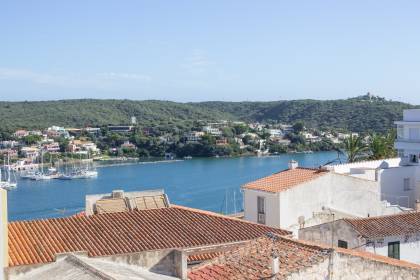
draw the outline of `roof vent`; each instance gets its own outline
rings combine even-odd
[[[124,191],[122,190],[113,190],[112,193],[112,198],[124,198]]]
[[[278,274],[279,272],[279,258],[277,254],[272,254],[271,258],[271,262],[272,276],[274,276]]]
[[[292,160],[288,162],[288,168],[292,170],[297,168],[298,166],[298,162],[294,160]]]

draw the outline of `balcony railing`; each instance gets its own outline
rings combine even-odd
[[[400,142],[413,143],[420,143],[420,139],[413,139],[398,137],[396,140],[396,142]]]

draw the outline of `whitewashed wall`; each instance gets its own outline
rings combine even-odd
[[[257,222],[257,197],[262,196],[266,198],[266,224],[273,227],[278,227],[296,232],[299,226],[298,220],[301,215],[307,220],[313,217],[315,212],[321,212],[323,207],[329,208],[356,217],[361,217],[376,216],[393,213],[397,213],[402,210],[396,209],[388,209],[385,204],[381,201],[378,182],[365,180],[346,175],[338,174],[331,172],[314,180],[301,184],[290,189],[276,194],[254,190],[244,190],[244,201],[245,219],[253,222]]]
[[[381,242],[375,241],[375,247],[370,246],[365,247],[367,251],[378,254],[384,256],[388,256],[388,243],[391,242],[400,241],[400,259],[411,262],[420,264],[420,233],[419,233],[408,236],[392,236],[384,238]]]
[[[322,211],[323,206],[329,208],[358,217],[362,217],[382,215],[384,211],[383,204],[380,200],[379,189],[377,182],[369,181],[339,174],[330,173],[314,180],[280,193],[280,227],[285,229],[296,230],[298,227],[298,220],[299,216],[303,216],[307,219],[313,216],[314,212]]]
[[[420,168],[417,166],[403,166],[405,167],[400,167],[385,169],[378,170],[378,178],[380,186],[381,196],[383,200],[386,200],[393,204],[397,204],[401,206],[406,207],[414,208],[415,200],[418,199],[416,192],[417,184],[420,180]],[[404,190],[404,178],[410,178],[410,190]]]
[[[401,159],[399,158],[393,158],[384,160],[364,161],[351,163],[341,164],[329,166],[329,168],[333,170],[334,172],[343,174],[350,173],[350,169],[353,168],[368,168],[372,169],[379,168],[383,162],[387,163],[389,167],[396,167],[400,165]]]
[[[244,190],[244,219],[253,222],[257,222],[257,198],[258,196],[266,198],[265,199],[266,226],[267,225],[274,227],[280,227],[280,208],[279,197],[278,193],[272,193],[261,191],[252,190]]]

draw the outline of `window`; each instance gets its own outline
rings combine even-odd
[[[388,245],[388,257],[396,259],[400,259],[400,242],[398,241],[396,242],[389,242]]]
[[[397,138],[400,139],[404,139],[404,126],[400,125],[398,125],[397,128]]]
[[[339,248],[343,248],[347,249],[348,248],[348,244],[347,242],[342,240],[338,240],[338,246]]]
[[[409,157],[410,162],[412,163],[416,163],[420,162],[418,160],[418,156],[415,154],[410,154]]]
[[[406,191],[410,190],[410,178],[404,178],[404,191]]]
[[[402,158],[406,157],[405,156],[404,150],[398,150],[398,157]]]
[[[409,139],[412,140],[420,140],[420,128],[409,128]]]
[[[265,224],[265,198],[263,197],[258,196],[257,199],[257,222],[263,224]]]

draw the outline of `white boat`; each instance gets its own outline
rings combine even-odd
[[[43,156],[43,151],[41,154],[41,160],[40,171],[36,172],[33,176],[29,177],[32,180],[38,181],[43,180],[48,180],[52,179],[52,178],[51,174],[45,173],[44,173]]]
[[[39,172],[37,173],[29,179],[37,181],[42,180],[49,180],[53,178],[50,175],[42,173],[43,172]]]
[[[95,178],[98,176],[98,172],[94,170],[78,170],[74,172],[69,176],[73,179],[84,179]]]
[[[34,171],[25,171],[27,172],[23,172],[20,174],[20,178],[25,179],[30,179],[36,175],[36,172]]]
[[[2,172],[0,168],[0,187],[5,189],[9,190],[17,188],[17,183],[15,174],[13,173],[12,172],[11,166],[10,163],[10,156],[8,153],[7,160],[7,169],[5,164],[4,165],[4,173],[5,171],[4,178],[4,182],[3,179]],[[12,179],[12,173],[15,179],[13,182]],[[6,175],[7,173],[7,178],[6,179]]]

